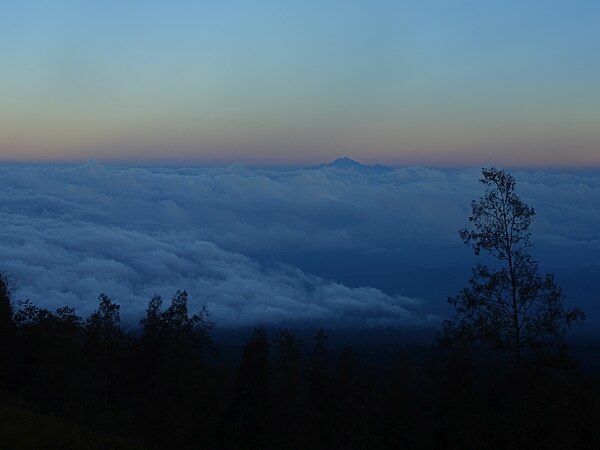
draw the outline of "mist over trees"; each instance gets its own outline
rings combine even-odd
[[[85,320],[67,306],[52,311],[15,299],[11,279],[0,274],[0,444],[1,448],[296,449],[413,449],[600,448],[600,373],[582,370],[564,342],[565,329],[584,318],[579,308],[566,308],[552,275],[540,275],[532,255],[529,228],[535,212],[515,194],[515,179],[504,171],[484,168],[482,181],[488,190],[472,204],[471,227],[460,230],[460,236],[476,253],[490,256],[489,263],[476,265],[469,285],[449,301],[456,307],[456,318],[444,322],[437,340],[429,345],[407,344],[401,341],[384,348],[366,342],[357,347],[332,339],[335,330],[269,329],[259,326],[241,338],[234,335],[239,353],[227,356],[214,338],[216,325],[206,307],[190,312],[188,292],[178,289],[166,305],[159,293],[150,298],[137,330],[122,327],[119,303],[103,293],[98,296],[97,307]],[[360,337],[364,330],[356,329],[351,331]]]

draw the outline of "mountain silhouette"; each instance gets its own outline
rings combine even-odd
[[[368,165],[360,163],[346,156],[336,159],[328,164],[324,164],[314,167],[314,169],[322,169],[326,168],[330,169],[347,170],[351,170],[366,174],[381,174],[393,171],[392,168],[379,164],[373,165]]]

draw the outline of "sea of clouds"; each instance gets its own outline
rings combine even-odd
[[[155,292],[167,299],[179,288],[189,291],[191,311],[206,305],[218,325],[229,327],[263,324],[334,324],[346,326],[433,325],[445,314],[446,297],[465,284],[475,259],[457,237],[457,230],[467,225],[471,201],[483,193],[479,169],[448,171],[420,168],[403,168],[382,173],[332,167],[286,170],[260,170],[237,165],[215,168],[132,168],[89,163],[81,165],[0,165],[0,269],[11,275],[19,287],[16,298],[28,298],[42,307],[74,306],[84,318],[97,307],[97,295],[103,291],[120,304],[124,322],[135,323],[144,313],[148,301]],[[537,212],[533,228],[534,253],[542,269],[552,271],[565,283],[567,298],[591,303],[600,273],[600,174],[515,172],[517,191]]]

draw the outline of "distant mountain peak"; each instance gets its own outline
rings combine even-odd
[[[316,168],[329,168],[347,170],[354,170],[362,173],[375,174],[380,174],[389,172],[394,170],[392,168],[382,165],[378,164],[374,165],[369,165],[363,164],[347,156],[343,156],[327,164],[322,164]]]
[[[361,167],[366,167],[365,165],[358,162],[352,159],[347,156],[345,156],[336,159],[329,163],[325,165],[328,167],[338,167],[342,168]]]
[[[358,163],[358,162],[347,156],[337,158],[335,161],[332,162],[347,162]]]

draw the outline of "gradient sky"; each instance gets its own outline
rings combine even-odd
[[[317,163],[345,154],[366,162],[451,166],[491,164],[544,167],[600,167],[600,1],[507,0],[499,1],[255,1],[17,1],[0,1],[0,161],[76,161],[92,159],[111,162],[295,164]]]

